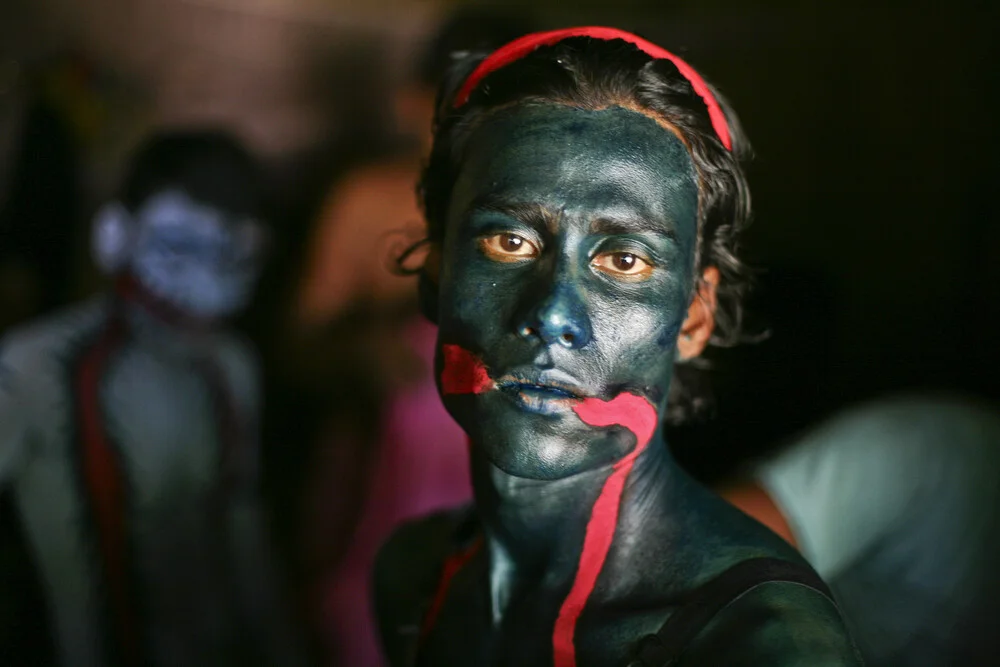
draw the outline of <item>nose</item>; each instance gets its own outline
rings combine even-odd
[[[585,347],[591,340],[591,327],[585,304],[581,296],[573,286],[563,284],[557,285],[553,292],[540,302],[518,327],[518,334],[524,339],[539,338],[547,345],[556,344],[568,349],[579,349]]]

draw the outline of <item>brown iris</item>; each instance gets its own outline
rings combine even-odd
[[[502,262],[517,262],[536,257],[539,253],[538,248],[529,240],[517,234],[511,233],[500,233],[479,239],[479,247],[486,256],[495,261]]]
[[[593,259],[592,264],[596,269],[615,279],[632,282],[638,282],[648,279],[652,272],[652,267],[650,263],[638,255],[630,252],[606,252],[598,255]]]

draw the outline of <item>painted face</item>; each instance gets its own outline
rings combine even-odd
[[[216,208],[198,203],[182,192],[170,190],[151,196],[136,213],[137,234],[131,269],[141,284],[154,295],[193,316],[209,318],[222,317],[235,313],[248,303],[260,270],[264,231],[260,224],[250,219],[234,219]]]
[[[677,338],[692,294],[698,199],[696,173],[685,145],[671,132],[643,114],[617,107],[595,112],[551,103],[500,111],[471,135],[450,204],[441,262],[438,367],[445,406],[494,465],[511,475],[542,479],[559,478],[619,460],[635,446],[635,438],[625,429],[596,429],[585,424],[572,408],[586,398],[608,401],[630,392],[663,410],[672,373]],[[469,370],[457,367],[476,357],[484,364],[476,388],[456,391],[449,383]]]

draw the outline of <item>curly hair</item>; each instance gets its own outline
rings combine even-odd
[[[749,286],[749,270],[739,257],[739,237],[750,221],[750,193],[740,162],[750,154],[750,148],[738,120],[726,101],[712,89],[727,119],[733,150],[724,147],[712,126],[705,103],[671,61],[653,58],[632,44],[620,39],[607,40],[572,36],[551,46],[545,46],[487,75],[472,92],[467,102],[456,109],[451,100],[467,76],[488,54],[466,55],[455,60],[439,93],[433,131],[433,147],[418,184],[418,195],[426,220],[429,243],[443,242],[448,206],[470,135],[494,112],[515,105],[553,103],[595,110],[619,105],[647,115],[675,130],[690,152],[699,182],[698,233],[695,262],[696,288],[705,267],[717,267],[721,278],[717,289],[716,325],[710,344],[727,347],[741,341],[742,300]],[[674,382],[668,421],[683,421],[706,404],[705,400],[684,389],[685,382]],[[429,278],[422,272],[421,283]]]

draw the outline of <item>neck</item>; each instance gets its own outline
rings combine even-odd
[[[628,552],[638,547],[641,531],[621,530],[626,526],[639,526],[662,515],[676,467],[662,438],[656,435],[629,461],[629,455],[617,463],[557,480],[537,480],[514,477],[503,472],[480,456],[473,455],[473,480],[476,502],[483,525],[489,554],[491,599],[494,623],[499,622],[512,601],[523,592],[541,587],[551,590],[570,591],[563,606],[585,603],[606,560],[610,558],[628,560]],[[619,535],[626,532],[630,537],[623,541]]]
[[[171,348],[179,351],[200,349],[210,340],[218,325],[216,321],[191,315],[151,293],[132,275],[126,273],[116,277],[114,285],[115,307],[132,334],[136,338],[166,344]]]

